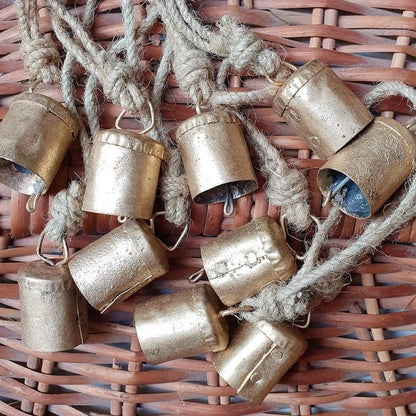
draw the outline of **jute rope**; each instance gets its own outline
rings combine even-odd
[[[307,253],[302,268],[291,279],[287,284],[266,286],[257,296],[242,301],[243,306],[251,306],[255,311],[241,314],[247,320],[267,319],[280,321],[285,320],[293,321],[299,316],[305,315],[322,300],[330,300],[336,297],[345,283],[348,272],[357,266],[364,257],[370,253],[379,245],[394,231],[404,225],[416,215],[416,175],[413,174],[400,193],[394,199],[374,220],[370,221],[361,236],[344,249],[324,261],[319,262],[319,255],[327,239],[328,233],[332,226],[336,224],[340,216],[339,210],[334,207],[326,220],[313,238],[311,246]],[[416,110],[416,90],[400,82],[386,82],[377,86],[365,97],[364,102],[370,107],[389,96],[401,96],[407,98],[411,104],[412,110]]]
[[[278,77],[282,70],[278,54],[265,46],[245,27],[226,17],[219,22],[217,34],[202,25],[184,0],[152,0],[147,9],[147,17],[137,29],[128,0],[122,2],[125,36],[113,44],[112,50],[107,51],[91,40],[82,24],[57,0],[48,0],[52,13],[54,31],[67,52],[91,74],[87,82],[85,95],[89,100],[89,112],[94,130],[98,129],[95,89],[100,83],[107,98],[135,114],[139,112],[143,123],[147,121],[145,106],[148,95],[146,87],[138,81],[140,63],[137,57],[137,40],[150,26],[159,15],[166,27],[167,38],[151,98],[156,111],[156,127],[151,136],[164,144],[168,150],[168,164],[162,180],[162,196],[169,208],[168,219],[179,225],[187,220],[189,191],[177,149],[170,141],[161,121],[160,111],[166,77],[174,71],[180,87],[187,92],[195,104],[208,109],[224,105],[235,109],[244,104],[268,98],[276,92],[275,87],[243,93],[229,93],[224,86],[230,69],[244,70],[270,78]],[[407,186],[379,216],[368,224],[362,235],[343,250],[332,254],[325,261],[319,258],[331,228],[340,218],[339,209],[333,208],[325,222],[317,229],[301,269],[287,284],[266,286],[256,297],[246,299],[242,304],[252,306],[253,311],[241,314],[244,319],[293,320],[306,313],[321,300],[329,300],[336,296],[344,285],[346,274],[392,232],[402,226],[416,214],[416,178],[412,177]],[[289,223],[304,231],[310,224],[307,186],[303,175],[294,168],[289,168],[284,160],[263,134],[250,121],[243,119],[248,140],[257,153],[260,171],[266,178],[266,193],[272,203],[284,207]],[[413,89],[400,83],[389,83],[377,86],[365,100],[370,106],[390,94],[401,95],[409,99],[415,109],[416,95]],[[36,37],[36,31],[31,32],[34,20],[27,22],[20,25],[27,34],[22,39]],[[219,70],[215,71],[212,55],[222,60]],[[65,213],[61,221],[69,220],[66,229],[70,229],[70,213]],[[126,53],[122,61],[117,54],[121,51]],[[33,17],[33,8],[28,15]]]

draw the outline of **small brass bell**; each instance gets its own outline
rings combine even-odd
[[[148,363],[156,364],[179,358],[195,355],[212,351],[220,351],[227,347],[228,341],[228,325],[226,319],[220,315],[221,303],[211,288],[207,285],[201,285],[193,288],[150,298],[138,304],[135,310],[134,319],[139,343]]]
[[[162,145],[144,134],[154,126],[152,121],[152,126],[139,134],[118,128],[101,131],[95,135],[91,152],[86,188],[82,208],[85,211],[131,218],[148,219],[152,217],[154,203],[158,182],[160,167],[165,155],[165,151]]]
[[[90,305],[102,313],[109,309],[112,305],[125,299],[155,279],[165,274],[169,267],[167,251],[175,249],[180,239],[173,248],[166,247],[153,233],[151,228],[142,220],[129,219],[114,229],[78,252],[69,260],[68,264],[75,283]],[[182,239],[187,229],[185,228],[180,238]]]
[[[79,128],[78,123],[69,110],[53,99],[39,94],[31,93],[24,93],[17,96],[12,103],[5,117],[0,125],[0,182],[23,194],[32,195],[33,200],[30,211],[35,209],[35,203],[39,196],[46,193],[57,172],[70,145],[77,135]]]
[[[63,265],[52,266],[41,261],[35,261],[22,266],[18,273],[18,278],[21,308],[22,340],[27,347],[36,351],[52,352],[69,350],[84,342],[88,335],[87,304],[77,289],[72,279],[67,266]]]
[[[232,206],[232,200],[247,194],[257,189],[257,182],[243,133],[240,121],[236,115],[222,110],[198,114],[182,123],[177,130],[176,135],[181,156],[187,176],[192,198],[198,204],[210,204],[222,202]]]
[[[408,129],[393,119],[378,117],[353,141],[330,158],[319,170],[317,180],[319,188],[324,196],[348,215],[358,218],[368,218],[372,216],[403,183],[409,176],[414,168],[416,160],[416,145],[414,137]]]
[[[297,270],[296,262],[291,250],[286,241],[285,234],[280,226],[269,216],[264,215],[234,230],[221,234],[210,242],[201,245],[201,254],[203,269],[190,277],[191,283],[199,279],[202,275],[204,268],[211,285],[214,290],[223,303],[228,306],[234,305],[246,298],[255,295],[266,285],[272,282],[278,282],[288,280]]]
[[[305,141],[317,156],[322,159],[326,159],[347,144],[371,122],[374,117],[355,95],[326,64],[316,60],[312,60],[294,72],[283,84],[276,93],[273,102],[273,107],[277,114],[283,118]]]
[[[283,376],[297,361],[307,348],[307,343],[297,328],[285,323],[273,323],[265,321],[260,321],[253,323],[245,322],[237,326],[231,334],[229,346],[224,350],[213,355],[213,365],[222,378],[235,389],[238,395],[246,400],[260,405],[267,395]]]

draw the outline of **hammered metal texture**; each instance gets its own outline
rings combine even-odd
[[[337,76],[327,65],[317,60],[312,60],[293,73],[285,82],[275,95],[273,102],[273,107],[277,114],[282,117],[288,124],[292,126],[319,158],[326,159],[344,146],[358,134],[373,120],[373,116],[354,94]]]
[[[281,227],[271,218],[265,215],[258,218],[243,226],[229,232],[223,233],[211,241],[201,246],[201,254],[203,265],[212,287],[224,304],[230,306],[258,293],[262,287],[272,282],[278,282],[287,280],[296,272],[297,266],[291,250],[286,241]]]
[[[257,189],[257,182],[243,133],[240,121],[236,115],[225,111],[216,111],[199,114],[183,122],[178,128],[176,134],[179,148],[185,169],[192,198],[196,203],[207,204],[222,202],[226,200],[229,193],[234,200]]]
[[[256,404],[261,404],[265,397],[306,350],[308,344],[297,328],[285,323],[275,323],[264,321],[259,321],[254,323],[245,322],[238,325],[231,333],[229,346],[221,352],[214,354],[213,361],[214,366],[222,378],[236,390],[238,395]]]
[[[152,216],[161,162],[164,158],[165,153],[163,146],[149,137],[125,130],[114,129],[101,131],[95,135],[91,153],[86,187],[82,210],[86,211],[132,218],[150,219]]]
[[[358,138],[330,158],[319,171],[317,180],[319,188],[325,196],[347,177],[351,180],[337,192],[331,200],[337,206],[346,214],[358,218],[368,218],[375,213],[410,175],[416,162],[416,146],[414,138],[408,129],[393,119],[378,117]]]
[[[0,181],[18,192],[29,195],[36,193],[39,188],[45,193],[53,180],[71,143],[78,134],[79,127],[77,121],[68,110],[55,100],[39,94],[31,93],[23,93],[16,97],[0,125]]]
[[[154,235],[148,225],[142,220],[130,219],[78,252],[69,260],[68,265],[76,285],[87,300],[95,309],[104,312],[114,304],[125,299],[156,278],[161,276],[167,272],[169,267],[166,249]]]
[[[18,276],[21,307],[22,341],[27,347],[36,351],[53,352],[69,350],[84,342],[88,335],[87,303],[74,285],[67,266],[51,266],[41,261],[35,261],[24,265],[19,270]]]
[[[196,287],[169,294],[159,296],[148,299],[138,304],[135,310],[134,319],[138,338],[147,362],[155,364],[193,355],[197,355],[211,351],[220,351],[226,348],[229,339],[227,319],[218,315],[223,306],[209,285],[201,285]]]

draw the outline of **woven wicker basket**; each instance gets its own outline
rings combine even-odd
[[[82,173],[80,149],[76,142],[46,197],[41,198],[36,213],[28,214],[25,209],[26,198],[0,184],[0,414],[9,415],[154,415],[309,415],[313,414],[344,415],[416,415],[416,248],[411,244],[416,238],[416,225],[413,221],[393,235],[351,274],[351,282],[334,301],[324,304],[312,313],[311,326],[303,331],[310,344],[305,354],[260,406],[243,402],[215,371],[209,355],[176,360],[154,367],[145,364],[132,323],[132,313],[136,303],[150,295],[173,289],[178,290],[188,286],[187,276],[201,266],[199,244],[225,230],[235,228],[263,214],[278,218],[280,209],[270,206],[262,190],[238,200],[232,217],[224,217],[222,204],[208,206],[192,205],[192,224],[189,236],[171,256],[170,272],[103,316],[90,310],[90,336],[86,343],[69,352],[55,353],[36,353],[27,349],[20,340],[19,304],[16,274],[22,263],[33,260],[37,239],[47,220],[50,201],[56,193],[67,185],[68,180]],[[361,96],[379,81],[400,80],[416,87],[415,39],[416,35],[416,2],[412,0],[205,0],[192,3],[206,24],[214,23],[224,14],[232,15],[253,28],[254,33],[277,48],[286,47],[286,60],[299,64],[314,58],[326,61],[357,95]],[[328,210],[321,207],[322,199],[316,184],[316,173],[322,163],[272,110],[270,103],[243,109],[245,114],[261,128],[289,162],[304,172],[309,181],[312,210],[317,217],[325,217]],[[10,0],[0,0],[0,118],[4,117],[13,96],[28,89],[28,74],[23,71],[18,51],[20,39],[14,10]],[[96,41],[107,42],[123,31],[118,0],[102,0],[92,33]],[[170,79],[164,109],[165,125],[172,129],[193,114],[186,96],[178,89],[174,79]],[[72,238],[69,243],[72,251],[83,247],[118,224],[116,219],[101,215],[88,215],[82,233]],[[345,216],[330,236],[327,247],[342,247],[362,231],[363,222]],[[404,123],[411,117],[405,100],[390,99],[382,103],[378,109]],[[160,57],[163,27],[154,26],[143,60],[156,60]],[[230,89],[244,90],[266,85],[265,81],[247,76],[233,75],[230,80]],[[102,127],[112,127],[120,109],[107,103],[101,118]],[[162,221],[157,228],[158,235],[168,243],[180,232]],[[39,0],[41,31],[51,32],[50,20],[43,0]],[[61,101],[59,89],[40,86],[38,91]],[[69,7],[82,11],[83,0],[69,2]],[[134,0],[139,21],[143,6],[139,0]]]

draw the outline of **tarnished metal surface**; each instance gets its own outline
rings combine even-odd
[[[179,148],[186,172],[191,194],[195,202],[203,204],[209,204],[225,201],[229,193],[234,200],[257,189],[257,183],[242,129],[240,121],[236,115],[225,111],[216,111],[199,114],[187,120],[178,127],[176,134]]]
[[[138,304],[135,311],[134,318],[138,338],[147,362],[155,364],[193,355],[197,355],[211,351],[220,351],[227,347],[229,337],[227,320],[219,315],[222,305],[213,291],[208,285],[202,285],[189,289],[185,289],[178,292],[150,298]]]
[[[87,182],[82,209],[86,211],[132,218],[150,219],[152,215],[160,168],[165,152],[162,145],[146,136],[125,130],[113,129],[101,131],[95,135],[93,146],[91,151]]]
[[[286,372],[292,367],[307,348],[307,343],[297,328],[285,323],[275,323],[264,321],[253,323],[245,322],[236,326],[231,333],[230,342],[227,348],[221,352],[214,354],[213,361],[214,366],[222,378],[237,391],[237,394],[246,400],[260,405],[266,396],[279,381]]]
[[[143,221],[131,219],[121,225],[78,252],[69,260],[68,265],[74,280],[80,291],[91,305],[96,309],[103,312],[109,308],[116,302],[120,302],[125,299],[156,278],[161,276],[167,272],[169,267],[166,249],[154,235],[148,225]]]
[[[41,261],[24,264],[18,272],[19,289],[21,306],[22,341],[28,348],[38,351],[51,352],[69,350],[84,342],[88,335],[87,303],[74,285],[67,266],[50,266]]]
[[[0,181],[15,190],[28,195],[45,193],[53,180],[71,143],[78,133],[79,127],[77,121],[68,110],[55,100],[39,94],[29,93],[23,93],[16,97],[0,125]]]
[[[327,65],[319,61],[314,60],[309,62],[293,73],[276,93],[273,102],[273,108],[305,141],[316,154],[322,159],[326,159],[344,146],[358,134],[371,122],[374,117],[366,108],[355,95],[338,77]]]
[[[319,188],[325,197],[330,191],[333,195],[331,201],[345,213],[351,216],[359,218],[368,218],[374,214],[409,176],[413,170],[416,162],[416,147],[415,140],[409,130],[393,119],[379,117],[356,139],[330,158],[319,171],[317,180]]]
[[[223,233],[211,241],[201,246],[201,256],[206,273],[213,288],[223,303],[230,306],[258,293],[260,289],[269,283],[288,280],[296,271],[296,263],[292,252],[285,239],[284,233],[278,224],[271,218],[267,216],[262,216],[232,231]]]

